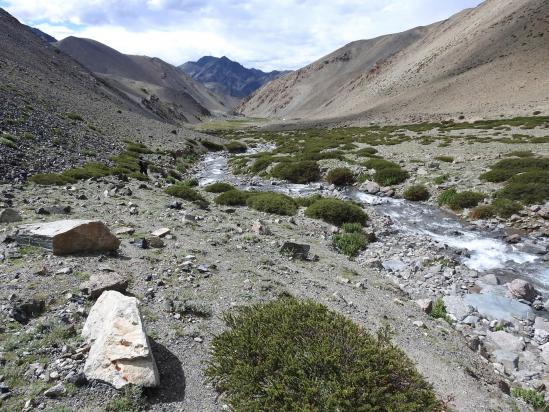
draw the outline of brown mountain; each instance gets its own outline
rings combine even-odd
[[[457,117],[463,115],[469,119],[506,115],[531,114],[535,110],[549,111],[549,71],[546,66],[549,53],[549,3],[545,0],[487,0],[476,8],[465,10],[444,21],[404,32],[351,43],[321,59],[295,72],[269,83],[251,96],[237,110],[246,115],[255,116],[300,119],[346,118],[354,121],[411,121],[425,119]]]
[[[55,44],[59,49],[72,57],[98,76],[139,104],[154,112],[167,120],[175,120],[194,123],[212,114],[225,113],[230,110],[232,100],[225,97],[215,94],[199,83],[173,66],[157,58],[142,56],[125,55],[97,41],[73,37],[69,37]]]

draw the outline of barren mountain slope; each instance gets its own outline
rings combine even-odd
[[[160,59],[143,56],[133,56],[123,54],[101,43],[92,40],[73,37],[69,37],[57,43],[57,47],[78,61],[90,70],[109,82],[113,86],[121,90],[133,100],[150,109],[155,110],[150,104],[166,103],[175,114],[175,120],[195,122],[212,112],[226,112],[230,106],[224,96],[217,95],[176,68]]]
[[[469,118],[488,116],[530,114],[535,110],[547,111],[549,107],[549,72],[546,67],[549,51],[549,3],[542,0],[487,0],[477,8],[463,11],[447,20],[401,33],[352,43],[300,70],[266,85],[240,106],[238,110],[247,115],[317,119],[343,117],[359,120],[407,121],[420,119],[453,117],[463,114]]]
[[[0,8],[0,101],[0,181],[23,178],[27,175],[50,170],[56,171],[88,161],[106,159],[123,148],[122,139],[163,141],[172,140],[183,140],[181,135],[190,136],[191,132],[179,128],[177,137],[171,133],[175,126],[155,120],[157,116],[135,104],[123,94],[103,82],[70,57],[44,42],[5,11]]]

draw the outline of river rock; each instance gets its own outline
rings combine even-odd
[[[530,302],[534,301],[538,294],[535,288],[528,282],[524,280],[520,279],[514,279],[511,283],[507,284],[508,291],[511,296],[517,299],[523,299]]]
[[[55,255],[67,255],[77,253],[104,252],[116,251],[121,243],[109,230],[104,223],[99,221],[85,220],[63,220],[53,222],[32,224],[21,226],[16,234],[16,241],[21,245],[33,245],[42,247],[52,250]]]
[[[128,279],[115,272],[103,273],[93,274],[88,281],[84,282],[80,285],[80,289],[86,293],[88,293],[91,298],[98,298],[104,291],[111,290],[123,292],[127,289],[128,283]]]
[[[528,319],[532,314],[532,310],[530,306],[513,299],[489,293],[485,293],[481,294],[468,294],[463,297],[466,303],[474,307],[479,314],[490,320],[505,320],[511,322],[515,321],[515,318],[524,319]]]
[[[503,365],[506,373],[511,374],[518,366],[519,360],[519,356],[515,353],[510,351],[502,350],[496,350],[492,353],[492,357],[495,362]]]
[[[463,298],[459,296],[445,296],[443,299],[446,309],[447,313],[453,315],[457,321],[461,321],[464,319],[474,311],[474,309],[471,305],[467,304]]]
[[[369,181],[364,183],[360,186],[360,190],[370,194],[375,194],[379,193],[380,189],[380,187],[377,183]]]
[[[1,209],[0,212],[0,223],[12,223],[22,221],[22,219],[20,215],[15,209],[8,208],[6,209]]]
[[[129,384],[145,387],[154,387],[159,385],[159,375],[138,307],[138,300],[133,297],[127,297],[115,291],[106,291],[99,298],[91,310],[82,331],[82,336],[91,347],[83,370],[88,380],[94,379],[106,382],[119,389]]]
[[[498,350],[498,349],[506,351],[520,352],[524,350],[525,344],[523,338],[504,331],[496,331],[494,332],[488,331],[486,336],[487,338],[486,345],[494,348],[494,350]]]
[[[259,236],[260,235],[269,235],[272,233],[271,232],[268,226],[263,221],[259,220],[252,222],[251,229],[252,233]]]
[[[292,258],[297,259],[306,260],[308,256],[310,249],[310,245],[293,243],[294,242],[285,242],[281,248],[280,253],[291,256]]]

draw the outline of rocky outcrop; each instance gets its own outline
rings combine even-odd
[[[0,209],[0,223],[12,223],[21,221],[22,219],[20,215],[16,210],[8,208],[9,209]]]
[[[159,385],[159,375],[138,307],[138,299],[131,297],[127,297],[115,291],[106,291],[100,297],[92,308],[82,331],[82,336],[90,345],[90,350],[85,364],[84,373],[89,380],[95,379],[106,382],[118,389],[130,384],[146,387],[154,387]]]
[[[63,220],[54,222],[33,224],[21,226],[16,235],[16,241],[22,245],[33,245],[42,247],[52,250],[55,255],[67,255],[77,253],[104,252],[116,251],[120,245],[120,241],[116,238],[102,222],[89,220]]]
[[[88,281],[84,282],[80,285],[80,289],[86,293],[92,298],[98,298],[104,292],[108,290],[112,290],[120,292],[124,292],[128,285],[128,279],[121,275],[115,272],[110,273],[93,274]]]
[[[516,279],[507,285],[509,293],[512,297],[525,300],[531,302],[535,300],[538,294],[534,287],[528,282],[524,280],[520,279]]]

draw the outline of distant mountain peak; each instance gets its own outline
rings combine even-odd
[[[242,98],[246,97],[265,84],[289,72],[285,71],[274,71],[267,73],[257,69],[244,67],[242,64],[232,60],[226,56],[219,57],[209,56],[203,56],[195,62],[188,62],[178,67],[183,71],[215,92],[220,93],[238,98]]]

